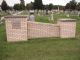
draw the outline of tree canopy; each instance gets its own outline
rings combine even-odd
[[[20,4],[15,4],[13,8],[15,9],[13,10],[22,10],[20,8]]]
[[[77,10],[80,11],[80,1],[77,5]]]
[[[63,9],[67,10],[71,10],[69,11],[75,10],[79,10],[80,12],[80,1],[78,4],[75,0],[71,0],[68,4],[67,2],[66,6],[56,5],[54,5],[51,3],[47,5],[43,5],[43,4],[42,0],[33,0],[35,1],[27,4],[26,5],[25,7],[25,1],[24,0],[20,0],[20,4],[15,4],[14,7],[15,10],[24,10],[25,8],[29,10],[35,9],[39,10],[46,9],[47,10],[58,9],[58,6],[60,10],[65,10]],[[6,7],[3,7],[4,10],[7,9],[7,5],[8,6],[5,1],[6,0],[3,0],[3,4],[2,5]]]
[[[25,9],[25,1],[24,0],[20,0],[20,9],[23,10]]]
[[[76,10],[77,2],[74,0],[70,1],[70,2],[66,4],[65,9],[72,10]]]
[[[39,9],[37,10],[42,9],[43,9],[43,5],[42,0],[35,0],[34,3],[34,9]]]
[[[20,4],[18,3],[19,4],[14,4],[14,7],[12,7],[16,10],[25,10],[25,1],[24,0],[20,0]]]
[[[3,1],[1,5],[2,10],[5,11],[9,9],[9,7],[6,2],[7,1],[3,0]]]
[[[48,9],[51,10],[53,9],[53,4],[49,4]]]
[[[28,10],[33,10],[34,8],[34,3],[32,2],[28,4],[27,3],[26,8]]]

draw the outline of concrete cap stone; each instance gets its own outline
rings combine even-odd
[[[14,15],[8,15],[10,16],[5,16],[5,18],[27,18],[27,15],[18,15],[12,16]]]
[[[66,18],[62,18],[64,19],[60,19],[57,21],[64,22],[75,22],[76,20],[77,19]]]

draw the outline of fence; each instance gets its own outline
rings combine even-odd
[[[49,37],[53,37],[68,38],[75,38],[76,32],[76,23],[74,19],[62,19],[60,20],[55,24],[46,23],[36,22],[27,21],[27,16],[9,16],[5,17],[5,19],[6,29],[7,41],[11,42],[20,41],[27,41],[28,39],[35,38]]]

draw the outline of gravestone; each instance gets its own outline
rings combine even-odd
[[[1,7],[0,6],[0,11],[2,11]]]
[[[69,13],[68,15],[67,13],[66,17],[70,17]]]
[[[4,17],[1,17],[1,21],[4,20]]]
[[[51,20],[55,20],[53,18],[53,11],[51,14]]]
[[[80,10],[78,13],[78,16],[80,16]]]
[[[43,10],[43,16],[47,15],[46,14],[46,10]]]
[[[33,21],[34,23],[35,20],[34,11],[30,11],[29,20],[29,21]]]
[[[0,25],[1,24],[4,22],[0,21]]]
[[[51,13],[49,17],[50,22],[51,21],[54,21],[53,15],[53,11],[51,11]]]
[[[46,15],[48,15],[48,10],[46,10]]]
[[[40,16],[40,12],[38,12],[38,16]]]

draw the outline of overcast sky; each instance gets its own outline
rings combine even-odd
[[[44,4],[48,4],[51,3],[55,5],[66,5],[66,3],[67,3],[71,0],[42,0]],[[8,5],[12,6],[16,3],[20,3],[20,0],[4,0],[6,1]],[[30,1],[34,2],[34,0],[24,0],[26,4],[32,2]],[[3,0],[0,0],[0,4],[1,4]],[[78,2],[80,2],[80,0],[75,0]]]

